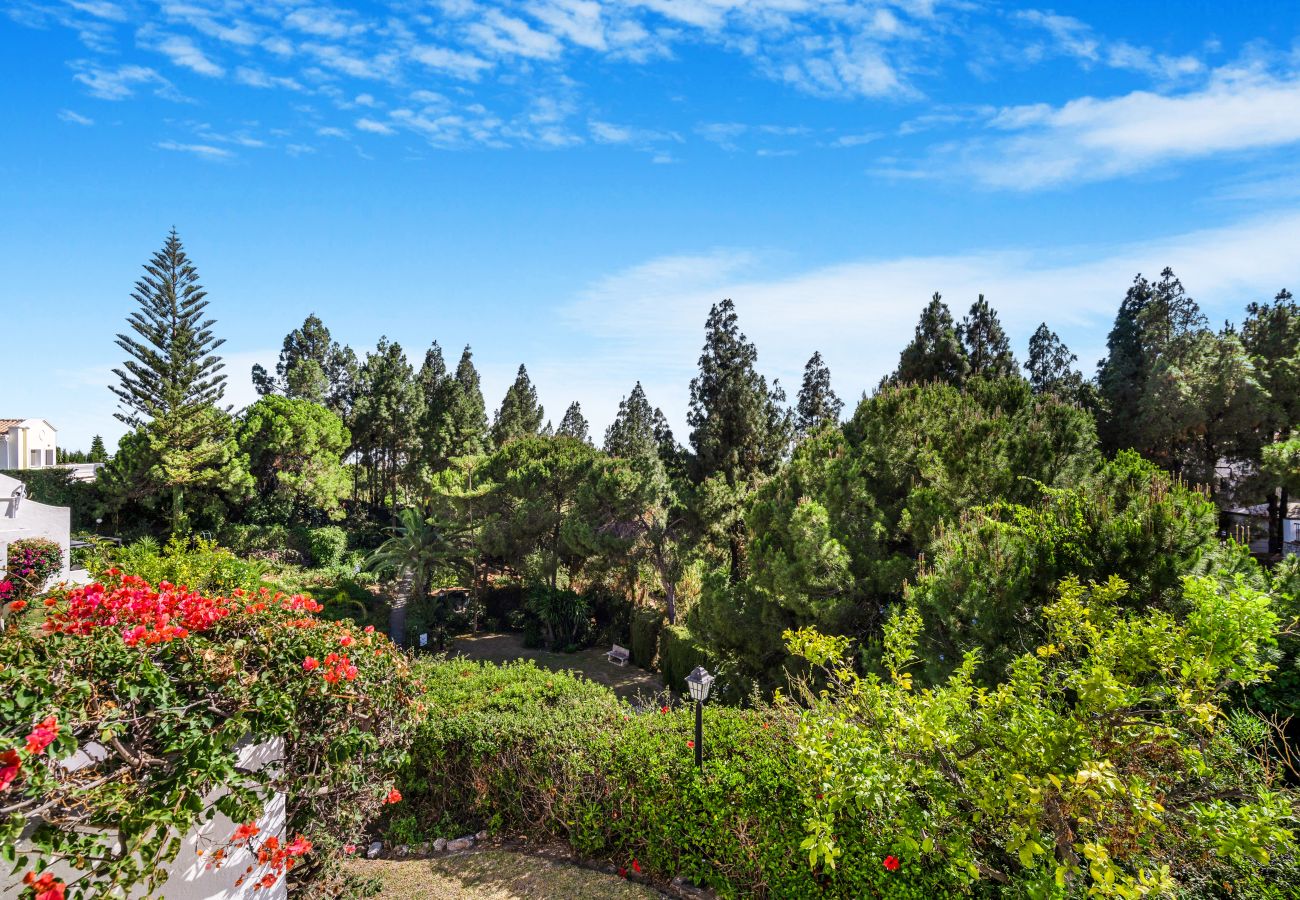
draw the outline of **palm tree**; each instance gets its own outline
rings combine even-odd
[[[426,596],[435,575],[448,569],[462,573],[469,572],[468,550],[462,539],[466,529],[441,526],[430,514],[409,506],[399,512],[397,525],[389,529],[390,537],[366,560],[366,568],[372,571],[383,568],[397,569],[399,580],[390,608],[389,633],[392,640],[400,646],[405,644],[407,603]]]

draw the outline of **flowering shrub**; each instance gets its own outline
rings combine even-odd
[[[49,579],[60,572],[63,566],[62,548],[54,541],[44,538],[30,538],[17,540],[8,545],[5,578],[0,583],[0,601],[11,601],[15,599],[25,599],[42,590]]]
[[[98,897],[133,886],[151,892],[159,888],[160,866],[177,854],[180,837],[219,811],[237,822],[256,823],[273,791],[286,793],[288,842],[236,834],[206,853],[211,864],[218,867],[242,846],[257,860],[248,877],[270,884],[287,871],[291,887],[310,886],[314,896],[338,896],[341,889],[336,865],[345,844],[357,842],[394,787],[393,774],[406,749],[408,724],[419,719],[406,707],[413,688],[407,661],[383,636],[315,617],[320,607],[308,597],[240,590],[217,596],[110,571],[101,582],[35,599],[22,618],[8,623],[0,640],[0,847],[15,873],[29,872],[32,897],[55,889],[45,869],[60,859],[89,874],[64,887],[68,897]],[[275,736],[285,739],[284,762],[252,773],[237,769],[238,749],[252,740]],[[16,853],[17,839],[30,820],[29,852]],[[74,769],[59,763],[81,750],[87,765]],[[318,670],[303,665],[309,657],[329,660]],[[213,806],[205,799],[219,787],[227,791]]]

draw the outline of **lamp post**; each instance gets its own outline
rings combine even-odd
[[[707,700],[714,678],[701,666],[697,666],[686,679],[690,695],[695,702],[695,759],[697,767],[702,767],[702,711],[703,703]]]

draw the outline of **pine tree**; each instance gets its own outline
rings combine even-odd
[[[1292,435],[1300,428],[1300,308],[1289,291],[1282,289],[1271,304],[1251,303],[1247,308],[1247,317],[1242,330],[1242,341],[1252,360],[1263,397],[1263,408],[1254,428],[1242,436],[1241,456],[1259,465],[1267,447]],[[1283,550],[1282,513],[1289,503],[1289,485],[1276,477],[1276,466],[1261,466],[1261,489],[1266,495],[1269,512],[1269,553],[1281,554]]]
[[[583,415],[578,401],[573,401],[567,409],[556,432],[558,436],[570,437],[590,444],[588,423]]]
[[[186,255],[177,233],[173,228],[163,246],[144,266],[146,274],[138,281],[131,296],[139,306],[127,319],[137,338],[118,333],[116,342],[131,358],[114,371],[122,383],[110,387],[121,407],[115,418],[132,427],[194,407],[215,405],[223,399],[225,386],[224,364],[215,352],[225,341],[214,337],[211,329],[216,320],[203,318],[208,304],[196,270]]]
[[[1030,385],[1035,394],[1051,394],[1066,399],[1076,399],[1082,387],[1082,374],[1073,366],[1077,358],[1060,339],[1058,335],[1049,329],[1046,323],[1042,323],[1030,338],[1027,361],[1024,365]]]
[[[995,312],[981,293],[957,331],[966,350],[970,366],[970,375],[991,378],[999,378],[1017,375],[1017,365],[1006,334]]]
[[[604,450],[608,455],[629,459],[658,454],[658,442],[655,432],[655,412],[651,407],[641,384],[638,380],[630,395],[620,401],[617,414],[605,433]]]
[[[831,388],[830,373],[819,351],[814,353],[806,365],[802,385],[798,395],[796,425],[799,435],[807,435],[830,423],[838,422],[844,404]]]
[[[418,428],[419,445],[418,454],[419,462],[433,471],[438,471],[445,467],[448,455],[446,443],[449,431],[447,422],[454,399],[455,381],[447,369],[440,345],[435,340],[425,355],[424,361],[416,379],[422,402]]]
[[[448,400],[439,443],[445,458],[452,458],[479,454],[487,450],[488,426],[484,399],[481,391],[479,375],[473,364],[471,348],[467,345],[464,349],[452,381],[448,388]]]
[[[733,302],[728,298],[712,307],[706,325],[706,339],[699,362],[700,372],[691,382],[691,397],[687,420],[692,429],[690,439],[694,450],[695,479],[706,484],[703,494],[718,499],[726,508],[715,517],[723,526],[730,562],[730,577],[733,585],[744,577],[746,534],[742,512],[745,493],[778,468],[789,445],[793,424],[791,414],[785,408],[785,395],[776,381],[769,390],[766,379],[756,371],[757,350],[740,331]]]
[[[335,342],[320,318],[311,313],[304,321],[303,325],[286,335],[276,367],[276,375],[272,376],[258,363],[251,368],[254,387],[261,396],[276,393],[294,398],[303,399],[328,407],[346,421],[350,412],[358,365],[354,351]]]
[[[418,436],[411,423],[419,421],[423,402],[413,371],[400,345],[381,336],[375,351],[368,354],[359,372],[358,388],[351,427],[354,448],[360,455],[362,468],[366,470],[371,504],[396,507],[398,500],[397,486],[399,474],[405,471],[419,447]]]
[[[108,457],[103,439],[101,435],[96,434],[93,437],[89,453],[89,462],[106,462]]]
[[[494,420],[491,433],[493,444],[499,448],[514,439],[538,434],[544,420],[544,411],[538,400],[537,393],[529,378],[525,365],[521,364],[515,380],[508,389]]]
[[[937,381],[961,385],[970,373],[970,362],[949,309],[942,301],[941,295],[936,292],[920,316],[913,341],[902,351],[898,368],[892,379],[904,383],[925,383]]]

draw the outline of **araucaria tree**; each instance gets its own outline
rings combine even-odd
[[[494,446],[499,448],[512,440],[538,434],[544,419],[544,411],[538,400],[537,392],[530,380],[525,366],[521,364],[518,370],[516,379],[508,389],[494,420],[491,434]]]
[[[937,291],[920,316],[912,342],[902,351],[898,368],[892,379],[901,383],[924,383],[938,381],[956,385],[962,384],[970,374],[971,366],[969,357],[951,313]]]
[[[250,483],[233,450],[229,410],[217,408],[225,393],[224,365],[215,351],[225,342],[213,334],[214,319],[206,318],[207,296],[174,228],[161,248],[144,266],[145,272],[131,295],[139,307],[127,319],[134,336],[120,333],[115,341],[130,357],[121,367],[113,370],[120,383],[109,388],[119,400],[118,420],[146,433],[150,452],[135,478],[146,478],[170,499],[170,524],[173,531],[185,531],[187,520],[185,500],[187,490],[211,488],[242,495]]]
[[[837,423],[844,404],[832,389],[830,372],[818,350],[807,362],[797,401],[796,414],[796,428],[800,437],[809,434],[828,424]]]

